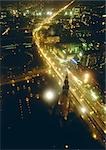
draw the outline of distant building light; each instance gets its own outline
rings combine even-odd
[[[97,139],[97,136],[94,132],[93,134],[93,138],[96,139]]]
[[[26,96],[26,101],[29,102],[29,98],[27,97]]]
[[[18,27],[20,26],[16,26],[16,29],[20,28]]]
[[[106,112],[106,105],[103,106],[104,112]]]
[[[86,43],[82,43],[83,47],[86,47],[87,46]]]
[[[28,83],[31,81],[27,80],[27,84]]]
[[[33,46],[31,45],[26,45],[25,48],[31,48]]]
[[[43,15],[41,14],[43,13],[39,12],[39,16]]]
[[[38,16],[38,13],[35,14]]]
[[[67,11],[66,13],[65,11],[65,15],[68,15]]]
[[[81,57],[84,55],[80,52],[79,55]]]
[[[28,33],[28,30],[25,30],[25,33]]]
[[[42,16],[42,12],[38,12],[37,11],[36,16]]]
[[[27,11],[25,12],[29,14],[29,10],[25,10]]]
[[[89,73],[85,73],[84,76],[84,83],[88,83],[88,82],[90,79],[90,74]]]
[[[23,16],[26,16],[26,13],[23,13]]]
[[[105,15],[102,15],[102,17],[106,17],[106,13]]]
[[[71,16],[73,14],[71,10],[70,13]]]
[[[13,15],[15,15],[17,14],[17,10],[13,10],[12,14],[13,12]]]
[[[102,22],[102,25],[105,25],[105,22]]]
[[[47,15],[52,15],[52,13],[53,12],[49,11],[48,10]]]
[[[68,149],[69,147],[69,145],[65,145],[65,148]]]

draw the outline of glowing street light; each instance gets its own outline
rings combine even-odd
[[[25,82],[29,83],[31,81],[28,80]]]
[[[43,97],[45,101],[46,102],[50,104],[54,102],[56,97],[56,94],[54,90],[52,89],[47,89],[45,92],[44,90]]]
[[[87,47],[86,43],[82,43],[83,47],[86,48]]]
[[[80,52],[79,55],[81,58],[83,56],[82,52]]]
[[[39,16],[43,15],[41,14],[43,13],[39,12]]]
[[[37,16],[41,16],[42,14],[42,12],[37,12],[36,14]]]
[[[29,13],[29,10],[27,8],[26,12]]]
[[[48,10],[47,15],[51,16],[53,14],[51,13],[53,12],[49,11]]]
[[[93,134],[93,138],[96,139],[97,139],[97,136],[94,132]]]
[[[89,81],[90,75],[89,73],[85,73],[84,76],[84,83],[87,83]]]
[[[65,11],[65,15],[68,15],[67,11],[66,13]]]
[[[13,84],[12,82],[12,86],[15,86],[14,82]]]
[[[73,13],[72,12],[71,10],[70,13],[71,17]]]
[[[84,115],[87,111],[85,107],[81,107],[81,111]]]

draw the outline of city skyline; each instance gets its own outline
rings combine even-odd
[[[1,80],[0,78],[1,89],[1,149],[56,149],[105,149],[106,140],[105,136],[106,132],[106,120],[105,116],[106,112],[106,106],[105,99],[106,95],[105,82],[105,65],[106,61],[105,54],[105,27],[106,23],[105,20],[106,16],[105,11],[105,1],[98,2],[94,1],[90,2],[80,1],[72,0],[74,1],[58,1],[54,2],[48,1],[42,1],[38,3],[37,1],[30,1],[25,3],[17,2],[13,4],[7,3],[7,6],[2,5],[0,20],[1,28],[1,54],[0,58],[1,66]]]

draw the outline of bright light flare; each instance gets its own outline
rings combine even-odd
[[[13,79],[11,81],[13,85],[15,82],[15,80]]]
[[[71,17],[73,13],[72,12],[71,10],[70,13]]]
[[[94,132],[93,135],[92,135],[94,139],[97,139],[97,136]]]
[[[84,83],[88,83],[88,82],[90,78],[90,74],[89,73],[85,73],[84,76]]]
[[[65,148],[68,149],[69,147],[69,145],[65,145]]]
[[[28,83],[29,83],[29,80],[25,81]]]
[[[56,97],[56,94],[54,90],[52,89],[47,89],[45,92],[44,90],[43,97],[45,101],[45,102],[50,103],[54,102]]]
[[[13,84],[12,82],[12,86],[15,86],[14,82]]]
[[[81,110],[81,111],[84,115],[87,111],[85,107],[82,107]]]

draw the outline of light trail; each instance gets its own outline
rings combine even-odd
[[[71,86],[70,91],[70,92],[77,98],[72,100],[75,102],[75,106],[78,110],[78,112],[82,117],[80,110],[78,109],[83,107],[84,104],[87,107],[88,111],[86,114],[86,117],[83,116],[82,118],[86,121],[89,125],[93,132],[94,129],[91,128],[91,123],[90,125],[88,121],[87,121],[87,117],[89,117],[92,121],[93,125],[95,126],[97,130],[96,129],[97,134],[99,131],[99,135],[98,139],[99,138],[103,135],[100,134],[104,132],[100,132],[103,131],[104,127],[99,124],[103,121],[102,120],[98,120],[97,116],[94,117],[90,115],[91,110],[92,112],[92,107],[94,106],[90,105],[89,105],[88,101],[90,101],[91,99],[91,97],[86,97],[88,96],[86,95],[84,95],[84,103],[81,102],[81,104],[79,100],[81,95],[85,90],[86,92],[85,88],[84,88],[80,85],[79,84],[77,81],[79,81],[74,75],[71,71],[68,70],[68,71],[70,75],[69,79],[70,81]],[[57,69],[53,66],[53,62],[51,61],[55,61],[55,63],[56,63],[58,67],[57,68],[61,67],[60,66],[59,62],[54,59],[55,58],[56,58],[54,54],[53,57],[51,53],[50,52],[49,58],[51,55],[51,58],[54,58],[51,60],[49,60],[47,55],[45,55],[45,52],[43,48],[41,48],[39,42],[37,44],[40,51],[45,58],[47,62],[49,62],[50,65],[55,72],[62,81],[63,83],[64,78],[61,74],[63,73],[59,72],[59,69],[57,72]],[[76,86],[77,87],[79,91],[73,93],[71,88],[75,88],[76,90]],[[61,70],[63,71],[64,69],[62,68]],[[94,119],[95,121],[95,122],[93,121]],[[74,80],[71,79],[73,78]],[[90,100],[88,99],[90,98]],[[47,49],[46,50],[47,52]]]
[[[40,23],[38,28],[34,29],[33,34],[35,34],[35,32],[39,31],[45,24],[49,24],[50,22],[50,20],[51,22],[53,18],[54,18],[60,13],[71,5],[76,1],[74,0],[62,8],[60,9],[50,17],[49,17],[45,19],[44,20],[44,21]]]
[[[9,26],[2,34],[2,36],[6,34],[7,34],[10,29]]]
[[[82,82],[78,80],[76,76],[71,72],[73,71],[68,70],[68,72],[70,75],[69,79],[70,81],[71,88],[70,89],[70,98],[72,94],[73,94],[73,99],[69,98],[71,99],[70,100],[76,109],[77,113],[82,116],[83,120],[86,121],[92,131],[94,132],[94,128],[95,126],[95,131],[97,135],[98,136],[93,136],[100,139],[104,138],[103,137],[103,133],[105,133],[106,131],[105,124],[106,120],[105,117],[105,113],[103,114],[102,111],[103,107],[98,101],[96,102],[97,106],[95,104],[92,97],[86,93],[87,89],[80,83]],[[63,65],[62,67],[58,60],[56,56],[56,53],[50,53],[50,51],[47,56],[45,53],[45,49],[48,50],[45,48],[41,47],[40,42],[39,32],[45,24],[49,24],[52,20],[54,18],[60,13],[72,4],[75,2],[73,1],[67,5],[59,10],[59,11],[55,13],[50,17],[46,20],[41,23],[39,27],[33,30],[33,36],[35,39],[36,37],[35,42],[41,54],[45,59],[50,68],[52,68],[58,77],[61,82],[65,81],[64,80],[64,75],[61,75],[66,73],[66,68],[65,70]],[[17,82],[19,82],[25,80],[27,81],[28,80],[34,75],[38,72],[35,73],[35,72],[29,75],[21,76],[15,79],[14,83],[11,82],[13,81],[8,81],[2,84],[13,84],[13,85]],[[84,100],[82,101],[80,101],[80,96],[81,98],[82,92],[84,96],[83,97]],[[1,34],[5,35],[9,30],[9,28],[8,27],[4,33]],[[68,64],[64,67],[68,68]],[[55,61],[55,67],[53,62],[53,61]],[[50,59],[48,59],[48,55],[49,55]],[[72,91],[72,89],[75,89],[75,91]],[[104,115],[101,118],[101,114]],[[86,106],[86,111],[84,106]],[[59,68],[61,69],[58,70],[58,68]],[[38,73],[40,73],[39,70]],[[29,76],[28,77],[28,78],[25,77]],[[89,113],[92,112],[94,113]],[[57,69],[56,68],[57,65]],[[44,71],[43,72],[44,74]],[[92,122],[89,122],[90,121]]]
[[[71,5],[75,2],[74,0],[68,4],[55,13],[49,18],[49,22],[50,21],[60,13]]]
[[[104,120],[100,117],[98,111],[95,111],[94,109],[95,105],[92,100],[92,97],[86,95],[86,89],[87,88],[83,87],[82,82],[78,79],[77,78],[70,70],[68,70],[70,75],[69,79],[70,81],[71,86],[70,91],[74,96],[72,100],[71,98],[71,101],[76,109],[76,110],[87,123],[92,131],[93,133],[94,131],[94,126],[95,128],[95,132],[97,133],[98,137],[96,135],[96,139],[97,138],[103,142],[105,142],[101,139],[103,139],[103,133],[105,130],[105,126],[103,126],[104,124],[103,125]],[[64,78],[62,75],[61,71],[65,72],[64,68],[60,66],[59,61],[57,59],[56,54],[50,53],[47,55],[45,54],[47,50],[47,48],[41,47],[40,43],[40,39],[39,32],[42,28],[45,23],[50,23],[54,17],[55,17],[61,12],[64,10],[74,2],[73,0],[72,2],[67,5],[59,10],[58,12],[54,14],[45,22],[45,21],[41,23],[41,26],[34,30],[33,33],[33,37],[36,38],[35,41],[36,45],[37,45],[40,52],[54,71],[62,82],[63,82]],[[83,92],[84,94],[84,100],[80,102],[80,98]],[[53,63],[54,61],[57,67],[54,67]],[[76,89],[76,92],[72,91],[72,89]],[[84,106],[86,106],[87,111],[86,112]],[[81,112],[79,108],[83,108]],[[59,68],[61,68],[60,70],[56,70]],[[99,115],[100,119],[98,119],[97,115],[98,117]],[[94,112],[93,114],[89,112]],[[84,114],[82,116],[82,113],[86,113]],[[99,104],[98,107],[97,109],[99,109]],[[65,67],[69,68],[66,66],[65,66]],[[90,119],[91,123],[89,121]],[[50,59],[47,58],[49,58],[50,56]],[[72,79],[73,77],[73,81]],[[48,56],[49,54],[49,57]],[[93,102],[90,102],[91,101]]]
[[[15,77],[12,79],[1,80],[0,82],[0,86],[2,86],[8,84],[13,84],[23,81],[27,80],[26,81],[31,79],[32,77],[36,77],[37,74],[43,74],[47,73],[47,68],[43,69],[35,69],[37,70],[33,69],[30,74],[28,71],[25,75],[20,75],[16,77]]]

